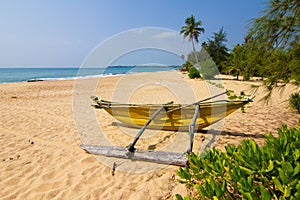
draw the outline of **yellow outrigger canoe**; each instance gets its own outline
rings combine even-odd
[[[238,109],[242,107],[251,101],[251,99],[242,100],[238,101],[229,101],[199,102],[187,105],[175,104],[171,102],[166,104],[122,104],[103,100],[93,97],[96,104],[94,107],[104,109],[111,115],[119,121],[123,123],[132,127],[141,127],[145,125],[150,118],[155,112],[160,110],[160,113],[154,118],[150,124],[146,127],[152,129],[168,130],[172,131],[185,130],[189,130],[189,128],[192,123],[193,117],[195,114],[196,106],[199,105],[199,109],[196,120],[195,125],[195,130],[200,130],[220,120],[229,115]]]
[[[243,106],[252,101],[252,97],[244,100],[234,101],[227,101],[227,100],[208,102],[207,101],[225,93],[190,104],[185,105],[169,103],[163,104],[124,104],[102,100],[97,97],[91,97],[95,103],[94,108],[104,109],[111,115],[121,122],[130,126],[137,127],[141,127],[134,139],[127,147],[106,146],[90,145],[84,144],[80,147],[89,153],[99,155],[103,155],[109,157],[113,157],[152,162],[163,164],[167,164],[183,166],[187,165],[187,160],[186,153],[192,152],[194,135],[194,132],[219,121]],[[178,131],[189,129],[190,141],[188,150],[184,153],[166,152],[161,151],[141,150],[135,148],[135,145],[147,127],[156,129]]]

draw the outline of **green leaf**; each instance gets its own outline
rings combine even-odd
[[[296,184],[296,189],[297,191],[294,196],[298,199],[300,199],[300,181],[299,179],[297,186]]]
[[[295,175],[299,174],[300,170],[300,163],[298,162],[297,161],[296,166],[294,169],[294,172],[292,176],[297,176]]]
[[[290,197],[291,193],[291,188],[289,187],[285,187],[284,192],[284,197]]]
[[[252,170],[242,166],[240,166],[238,167],[246,173],[246,174],[250,175],[255,173],[256,172]]]
[[[288,182],[288,175],[284,172],[286,171],[280,168],[278,169],[279,175],[279,177],[283,184],[287,184]]]
[[[210,183],[208,183],[210,182],[206,180],[205,183],[206,196],[210,198],[212,198],[214,195],[214,191]]]
[[[179,179],[178,182],[184,184],[189,183],[185,180]]]
[[[290,145],[288,143],[285,151],[284,156],[286,156],[290,155]]]
[[[177,200],[183,200],[182,196],[178,194],[175,195],[175,196]]]
[[[220,185],[217,184],[215,188],[215,193],[218,198],[220,198],[223,194],[222,190],[221,189]]]
[[[283,133],[282,135],[283,135],[282,139],[283,138],[282,142],[282,146],[284,146],[284,148],[287,144],[287,138],[286,134]]]
[[[197,187],[195,188],[197,188],[200,195],[204,200],[207,195],[208,195],[206,191],[202,185],[197,185]]]
[[[265,171],[265,172],[269,172],[273,170],[274,169],[274,165],[272,160],[269,160],[269,164],[266,170]]]
[[[229,172],[230,177],[232,178],[234,182],[238,182],[240,179],[240,177],[238,173],[237,174],[237,169],[235,168],[233,168],[233,170]]]
[[[256,153],[257,151],[257,144],[254,142],[256,141],[250,140],[250,142],[253,152]]]
[[[297,161],[299,159],[300,155],[300,150],[299,149],[295,149],[294,154],[293,152],[294,157],[293,155],[295,161]]]
[[[227,181],[225,180],[223,180],[222,184],[222,188],[221,189],[223,193],[226,191],[227,185]]]
[[[278,188],[283,194],[284,190],[283,187],[280,181],[277,177],[272,177],[274,183],[277,189]]]
[[[227,145],[226,147],[225,145],[226,153],[230,156],[232,156],[234,152],[236,149],[237,148],[233,145]]]
[[[252,196],[250,192],[246,192],[248,193],[243,193],[243,197],[244,196],[248,198],[246,199],[253,200]]]
[[[260,193],[261,193],[261,197],[260,198],[264,200],[271,200],[271,198],[272,198],[270,194],[265,188],[263,185],[259,185]]]
[[[292,174],[293,172],[293,167],[290,162],[284,162],[282,164],[282,168],[287,172],[289,173],[287,174]]]
[[[191,200],[191,197],[190,196],[186,196],[185,195],[184,200]]]
[[[180,173],[181,177],[189,181],[191,180],[191,175],[188,169],[189,168],[180,168],[179,171],[180,169]]]

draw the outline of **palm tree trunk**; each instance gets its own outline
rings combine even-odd
[[[193,51],[196,52],[195,46],[194,43],[194,39],[192,37],[192,43]]]
[[[194,64],[198,65],[199,64],[197,55],[194,42],[194,40],[192,37],[192,42],[193,52],[195,57],[196,63],[193,64],[196,65]]]

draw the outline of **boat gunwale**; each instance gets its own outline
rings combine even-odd
[[[243,103],[248,103],[252,101],[251,99],[248,99],[244,100],[222,100],[207,102],[199,102],[201,103],[196,102],[191,104],[145,104],[127,103],[129,104],[123,103],[111,102],[107,101],[101,102],[101,100],[96,102],[98,104],[95,106],[99,106],[99,108],[104,107],[110,108],[111,107],[116,107],[120,108],[124,107],[129,108],[148,107],[147,108],[151,107],[155,108],[156,107],[161,107],[163,106],[167,108],[179,108],[192,107],[198,104],[202,106],[210,106],[215,105],[213,106],[220,105],[228,104]]]

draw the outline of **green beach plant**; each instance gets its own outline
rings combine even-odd
[[[180,178],[179,182],[185,184],[191,192],[183,199],[277,199],[300,199],[300,119],[298,126],[290,128],[283,124],[278,130],[278,137],[276,138],[270,133],[264,135],[266,139],[264,145],[260,146],[252,139],[244,140],[239,146],[227,145],[225,153],[215,148],[206,150],[206,152],[200,155],[192,154],[188,155],[189,167],[179,168],[177,173]],[[176,198],[180,200],[184,198],[177,193]]]
[[[240,92],[240,95],[236,95],[233,90],[226,90],[226,94],[228,97],[228,99],[233,100],[241,100],[245,98],[245,92],[243,91]]]
[[[194,67],[189,68],[189,72],[188,70],[189,73],[188,74],[189,78],[193,79],[197,78],[201,78],[201,77],[200,73],[198,69]]]
[[[298,92],[294,92],[296,93],[292,93],[289,98],[289,105],[292,109],[296,109],[300,115],[300,93]]]
[[[218,88],[224,89],[224,87],[221,83],[217,83],[210,80],[206,80],[206,82],[212,85],[213,85]]]
[[[227,94],[229,100],[240,100],[245,99],[245,92],[243,91],[240,92],[240,95],[238,95],[234,94],[234,91],[232,90],[226,90],[226,94]],[[243,105],[241,108],[242,113],[245,113],[245,108]]]

